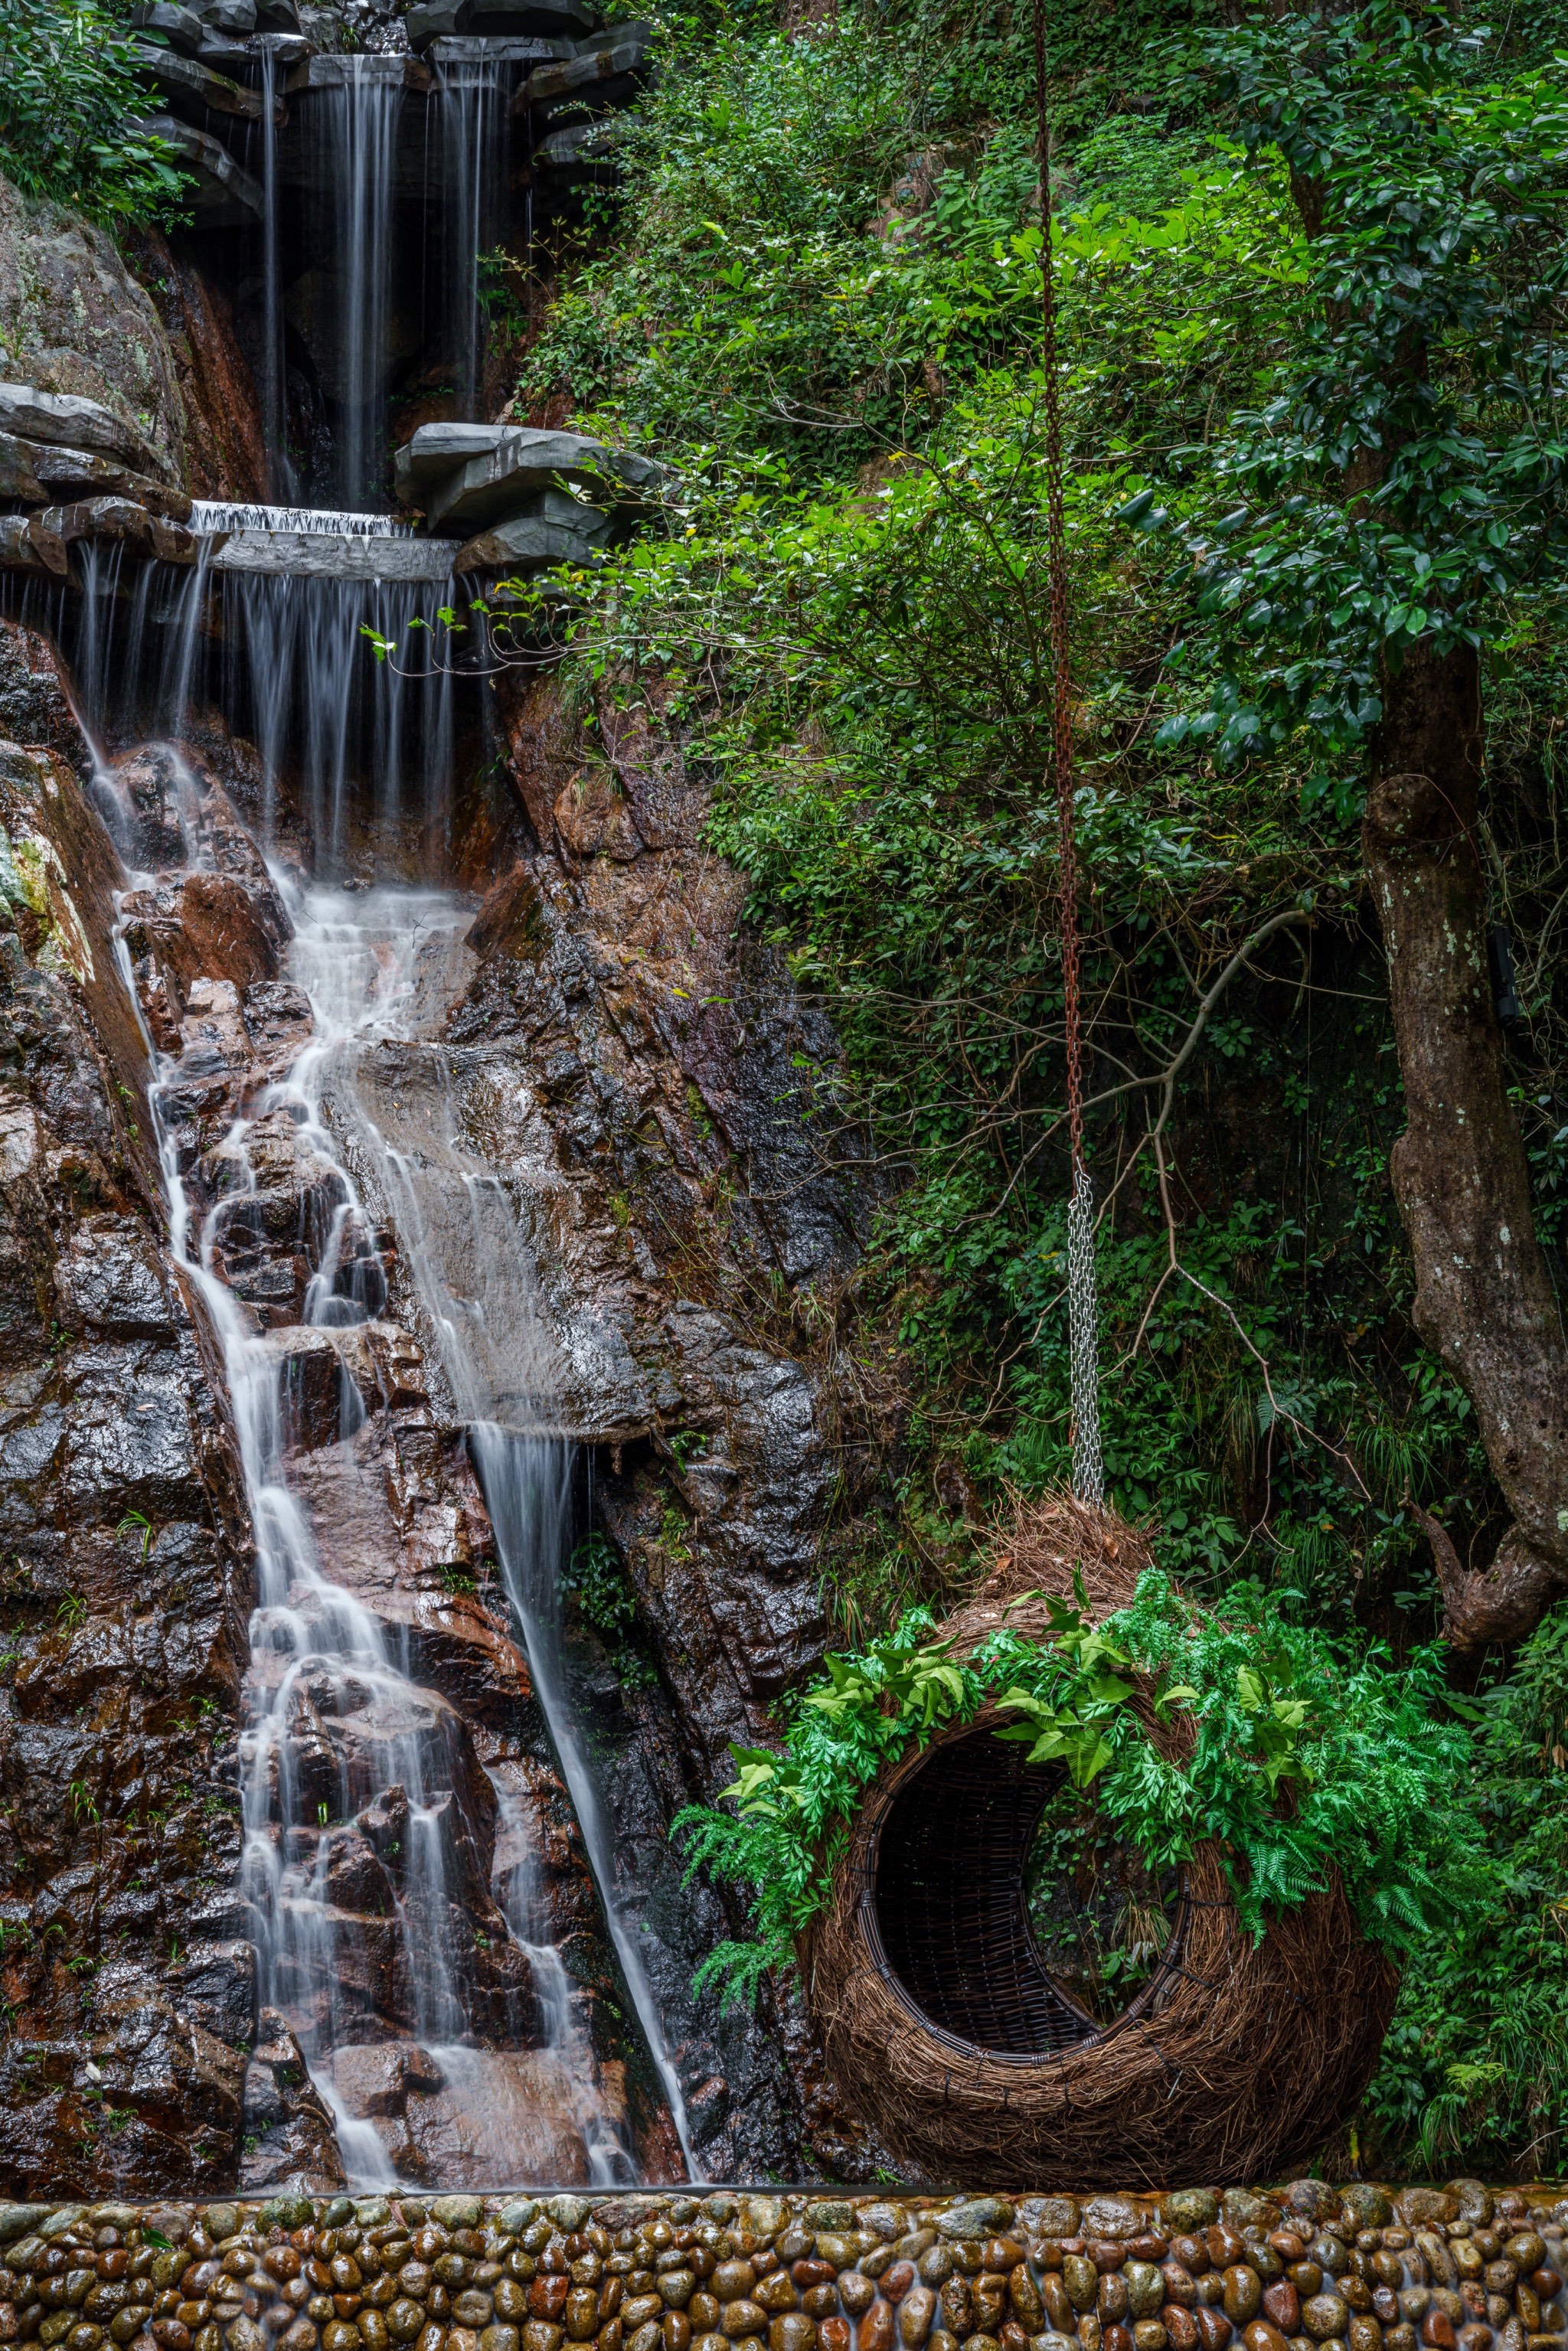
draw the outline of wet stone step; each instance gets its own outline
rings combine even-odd
[[[140,69],[156,87],[173,111],[186,118],[195,115],[197,128],[204,112],[213,111],[247,120],[261,121],[266,108],[262,92],[245,86],[204,62],[199,55],[182,55],[173,48],[158,48],[141,44],[136,56]],[[274,99],[273,117],[274,126],[281,126],[287,118],[283,102]]]
[[[462,542],[455,539],[421,539],[372,536],[361,533],[299,533],[240,529],[228,534],[212,555],[213,569],[220,571],[353,580],[435,581],[449,578]]]

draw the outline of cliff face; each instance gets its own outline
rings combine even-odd
[[[89,753],[49,643],[0,622],[0,1985],[15,2022],[0,2049],[0,2185],[13,2194],[186,2193],[341,2185],[343,2125],[371,2126],[404,2178],[458,2185],[496,2173],[473,2115],[492,2102],[538,2117],[537,2171],[586,2181],[593,2127],[619,2137],[649,2179],[679,2176],[674,2127],[628,1999],[628,1948],[649,1980],[701,2167],[713,2177],[871,2175],[880,2156],[838,2104],[801,2018],[787,2002],[726,2017],[693,1971],[743,1920],[684,1873],[670,1822],[733,1776],[728,1746],[767,1737],[771,1706],[821,1656],[820,1550],[831,1515],[855,1489],[841,1419],[838,1305],[856,1267],[872,1201],[859,1142],[834,1113],[832,1035],[743,922],[744,882],[702,846],[706,797],[653,688],[609,692],[585,722],[546,680],[491,695],[417,828],[363,821],[350,888],[380,860],[467,893],[467,935],[417,963],[417,1027],[363,1052],[312,1123],[289,1083],[314,1035],[294,928],[320,810],[297,776],[263,777],[228,664],[172,742]],[[224,298],[186,252],[149,240],[131,276],[109,239],[0,185],[0,300],[16,378],[106,404],[195,493],[245,497],[265,480],[256,402]],[[308,1523],[314,1558],[395,1662],[407,1719],[442,1759],[440,1899],[410,1873],[413,1800],[388,1766],[377,1692],[310,1675],[287,1721],[295,1810],[274,1844],[331,1917],[327,1959],[287,1995],[301,2034],[332,2008],[334,2072],[319,2095],[282,2008],[268,2005],[269,1933],[241,1819],[259,1720],[283,1677],[255,1613],[267,1535],[207,1275],[221,1280],[279,1399],[278,1473]],[[501,1320],[528,1289],[527,1394],[510,1400],[570,1458],[559,1677],[609,1829],[607,1867],[630,1941],[618,1954],[497,1562],[499,1503],[439,1323],[482,1295]],[[504,1203],[505,1263],[419,1263],[416,1168]],[[467,2037],[497,2059],[481,2091],[437,2061],[407,1954],[421,1943],[462,1946],[455,1986]],[[353,1248],[379,1287],[365,1320],[326,1328],[309,1298],[351,1189]],[[103,609],[118,707],[162,653],[115,576]],[[209,1246],[205,1273],[170,1235],[170,1185]],[[244,626],[214,596],[194,635]],[[148,1039],[161,1061],[156,1151]],[[506,1893],[528,1876],[527,1932]]]
[[[246,1530],[210,1361],[162,1255],[144,1102],[145,1059],[128,993],[110,946],[117,862],[84,789],[79,742],[45,643],[8,624],[0,635],[0,820],[5,850],[0,902],[0,1310],[5,1335],[0,1352],[0,1981],[13,2022],[0,2050],[0,2169],[13,2190],[92,2194],[122,2174],[156,2188],[214,2189],[235,2174],[253,1963],[227,1894],[240,1843],[230,1772],[246,1650]]]
[[[873,1200],[862,1139],[833,1113],[834,1041],[827,1021],[802,1000],[782,959],[745,929],[743,879],[701,842],[707,799],[651,693],[574,718],[549,678],[498,696],[506,771],[525,819],[511,867],[489,890],[469,935],[470,977],[445,1021],[462,1130],[475,1151],[507,1170],[529,1228],[541,1295],[559,1342],[559,1405],[566,1424],[594,1437],[593,1513],[622,1562],[657,1678],[630,1682],[589,1619],[577,1619],[573,1684],[610,1788],[625,1874],[641,1890],[643,1950],[679,2053],[698,2152],[715,2177],[827,2169],[863,2177],[876,2158],[826,2083],[808,2034],[787,2004],[758,2027],[690,1991],[695,1964],[741,1922],[699,1886],[684,1886],[667,1824],[681,1802],[711,1794],[734,1775],[728,1745],[766,1740],[772,1703],[817,1663],[825,1638],[818,1558],[830,1515],[856,1488],[842,1441],[835,1308],[858,1259]]]
[[[54,204],[31,203],[0,177],[0,314],[7,377],[51,392],[86,397],[104,405],[144,438],[177,479],[183,477],[188,418],[176,357],[151,294],[134,278],[109,233]]]
[[[215,768],[154,749],[125,755],[95,780],[47,644],[8,625],[0,679],[9,927],[5,935],[6,1220],[5,1679],[0,1687],[6,1988],[17,2026],[5,2048],[0,2172],[13,2189],[101,2192],[115,2179],[189,2192],[341,2176],[331,2127],[282,2017],[261,2005],[253,1917],[238,1891],[240,1741],[255,1565],[219,1347],[169,1247],[146,1101],[147,1057],[127,977],[166,1066],[163,1131],[198,1215],[225,1197],[225,1136],[310,1036],[309,1002],[287,977],[290,917]],[[768,1704],[821,1651],[816,1554],[835,1480],[831,1374],[815,1313],[852,1266],[862,1204],[804,1117],[832,1041],[739,925],[741,883],[699,847],[702,795],[670,752],[662,753],[663,837],[590,854],[575,814],[601,783],[583,743],[562,789],[572,830],[540,810],[528,719],[570,753],[566,720],[540,697],[513,720],[512,772],[527,816],[450,971],[439,1043],[456,1150],[494,1170],[517,1207],[538,1285],[552,1412],[591,1448],[584,1515],[614,1549],[636,1610],[632,1649],[619,1652],[589,1613],[567,1614],[566,1676],[615,1832],[615,1867],[685,2092],[699,2159],[718,2173],[863,2168],[870,2157],[831,2097],[797,2017],[728,2017],[690,1990],[694,1967],[737,1922],[700,1886],[684,1890],[667,1825],[678,1806],[728,1777],[727,1742],[763,1736]],[[249,1129],[247,1207],[219,1249],[226,1277],[286,1364],[289,1477],[308,1508],[323,1570],[375,1616],[446,1729],[467,1857],[456,1897],[480,1949],[475,2011],[530,2000],[491,1896],[498,1844],[520,1832],[545,1860],[540,1913],[569,1965],[602,2095],[629,2103],[643,2164],[656,2176],[677,2160],[645,2061],[616,2019],[625,1998],[492,1560],[496,1539],[419,1293],[394,1251],[382,1314],[348,1335],[306,1326],[303,1301],[333,1179],[302,1128],[279,1112]],[[401,1896],[375,1806],[332,1849],[334,1911],[354,1943],[362,2035],[337,2069],[350,2108],[379,2114],[406,2168],[441,2176],[460,2097],[418,2080],[415,2013],[379,1920]],[[395,1140],[411,1069],[391,1050],[366,1072],[367,1102]],[[614,793],[648,825],[647,738],[616,767]],[[329,1787],[357,1732],[339,1710],[313,1721]],[[398,1209],[362,1167],[366,1201],[390,1233]],[[344,1370],[366,1409],[344,1442]],[[255,762],[234,746],[236,786]]]

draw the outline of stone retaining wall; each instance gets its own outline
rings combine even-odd
[[[1568,2351],[1563,2282],[1568,2199],[1554,2189],[1330,2187],[1310,2179],[1267,2191],[1184,2189],[1161,2196],[853,2198],[715,2190],[590,2196],[276,2197],[263,2203],[0,2205],[0,2344],[37,2342],[68,2351]]]

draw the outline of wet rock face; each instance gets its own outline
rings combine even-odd
[[[192,1322],[163,1262],[149,1192],[142,1061],[132,1012],[108,948],[115,862],[60,745],[78,746],[46,647],[9,626],[0,630],[0,713],[23,738],[0,749],[0,1985],[16,2021],[0,2049],[0,2179],[14,2192],[104,2194],[119,2178],[190,2193],[234,2176],[254,2001],[252,1958],[229,1892],[239,1841],[231,1770],[249,1582],[232,1465]]]
[[[520,1175],[535,1205],[534,1260],[562,1346],[560,1407],[567,1425],[618,1447],[604,1506],[657,1642],[700,1778],[728,1771],[727,1742],[758,1735],[768,1703],[816,1662],[823,1638],[816,1561],[833,1480],[833,1395],[814,1330],[858,1257],[870,1204],[853,1135],[818,1131],[836,1051],[829,1024],[803,1003],[780,960],[744,933],[744,881],[699,845],[706,801],[648,712],[606,712],[601,732],[610,756],[590,765],[545,684],[508,712],[514,773],[540,845],[491,890],[468,937],[476,975],[448,1020],[468,1133],[491,1163]],[[653,1442],[629,1458],[625,1439]]]
[[[700,2160],[719,2176],[873,2175],[879,2155],[835,2096],[804,2022],[785,2002],[755,2021],[692,1994],[693,1969],[740,1921],[701,1883],[684,1888],[667,1826],[680,1805],[732,1777],[728,1742],[766,1740],[773,1700],[816,1665],[825,1638],[818,1561],[841,1460],[836,1443],[839,1405],[822,1332],[859,1254],[871,1203],[854,1135],[833,1131],[833,1037],[777,958],[745,932],[742,879],[700,846],[706,803],[653,708],[602,709],[594,751],[545,683],[502,701],[513,781],[534,838],[487,894],[467,939],[470,977],[444,1026],[460,1141],[504,1177],[522,1224],[555,1353],[547,1382],[562,1425],[594,1440],[593,1510],[634,1598],[644,1674],[628,1681],[586,1622],[569,1649],[574,1700],[590,1725],[626,1882],[636,1886],[640,1944],[672,2042]],[[392,1056],[368,1081],[377,1123],[391,1135],[415,1077]]]
[[[122,903],[124,945],[148,1024],[162,1052],[158,1112],[204,1263],[226,1285],[257,1347],[257,1374],[276,1405],[278,1479],[309,1524],[309,1571],[287,1595],[305,1638],[274,1645],[259,1617],[244,1699],[285,1899],[317,1926],[272,1937],[276,1970],[244,2083],[243,2185],[330,2185],[343,2170],[329,2115],[310,2085],[305,2053],[349,2118],[370,2128],[405,2175],[458,2181],[526,2165],[547,2177],[589,2176],[585,2127],[658,2134],[649,2082],[624,2079],[622,1999],[532,1688],[492,1572],[493,1534],[460,1428],[431,1401],[422,1346],[402,1322],[382,1263],[390,1236],[367,1223],[344,1168],[298,1091],[275,1093],[314,1034],[309,999],[283,974],[293,932],[288,912],[217,777],[202,761],[153,749],[126,758],[98,785],[106,820],[142,874]],[[501,1901],[526,1869],[529,1928],[566,1956],[570,1983],[550,1982],[579,2038],[568,2064],[535,1976],[539,1952],[519,1938]],[[345,1607],[364,1611],[370,1642],[346,1667],[335,1621]],[[269,1925],[260,1888],[248,1923],[266,1959]]]
[[[170,482],[183,478],[186,417],[174,355],[153,302],[130,274],[110,234],[54,205],[31,203],[0,178],[0,323],[4,328],[6,376],[45,391],[102,402],[149,444]]]
[[[189,250],[152,231],[136,257],[137,275],[148,291],[164,329],[185,414],[185,486],[194,497],[264,501],[267,492],[267,467],[262,421],[254,382],[236,334],[233,305],[223,290],[193,266]]]
[[[1492,2191],[1478,2181],[1397,2193],[1358,2182],[1342,2191],[1311,2180],[1267,2191],[1196,2189],[1158,2197],[997,2195],[826,2198],[764,2193],[360,2196],[291,2193],[192,2208],[0,2206],[6,2339],[98,2351],[106,2339],[136,2351],[251,2351],[272,2340],[293,2351],[378,2351],[417,2341],[423,2351],[559,2351],[569,2341],[609,2351],[1270,2351],[1322,2342],[1342,2351],[1519,2351],[1562,2340],[1566,2205],[1550,2189]],[[357,2091],[366,2112],[441,2111],[441,2069],[391,2045],[361,2055]]]

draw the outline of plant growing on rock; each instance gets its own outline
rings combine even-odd
[[[66,204],[109,220],[164,220],[175,214],[184,183],[168,142],[135,129],[135,120],[147,107],[146,89],[136,69],[136,50],[118,16],[89,0],[7,0],[0,19],[0,171],[26,194]]]
[[[835,1656],[795,1706],[781,1751],[735,1749],[739,1773],[716,1807],[687,1807],[674,1823],[691,1863],[747,1890],[756,1907],[757,1936],[720,1946],[699,1973],[724,1980],[730,1999],[749,1991],[766,1969],[792,1965],[797,1938],[823,1907],[861,1796],[883,1766],[948,1723],[972,1720],[988,1703],[1011,1718],[996,1735],[1030,1742],[1030,1761],[1060,1762],[1150,1870],[1177,1869],[1203,1842],[1218,1844],[1243,1927],[1260,1938],[1272,1913],[1298,1905],[1336,1868],[1367,1937],[1396,1954],[1408,1950],[1467,1892],[1479,1867],[1474,1831],[1458,1795],[1471,1750],[1468,1730],[1442,1712],[1443,1674],[1437,1652],[1421,1651],[1399,1669],[1375,1644],[1362,1650],[1288,1621],[1258,1587],[1238,1589],[1223,1611],[1207,1611],[1149,1569],[1129,1604],[1095,1627],[1079,1609],[1052,1600],[1045,1638],[998,1631],[960,1662],[937,1640],[929,1610],[909,1610],[894,1634],[855,1656]],[[1167,1743],[1153,1733],[1137,1698],[1145,1690],[1159,1730],[1183,1718],[1186,1736]]]

